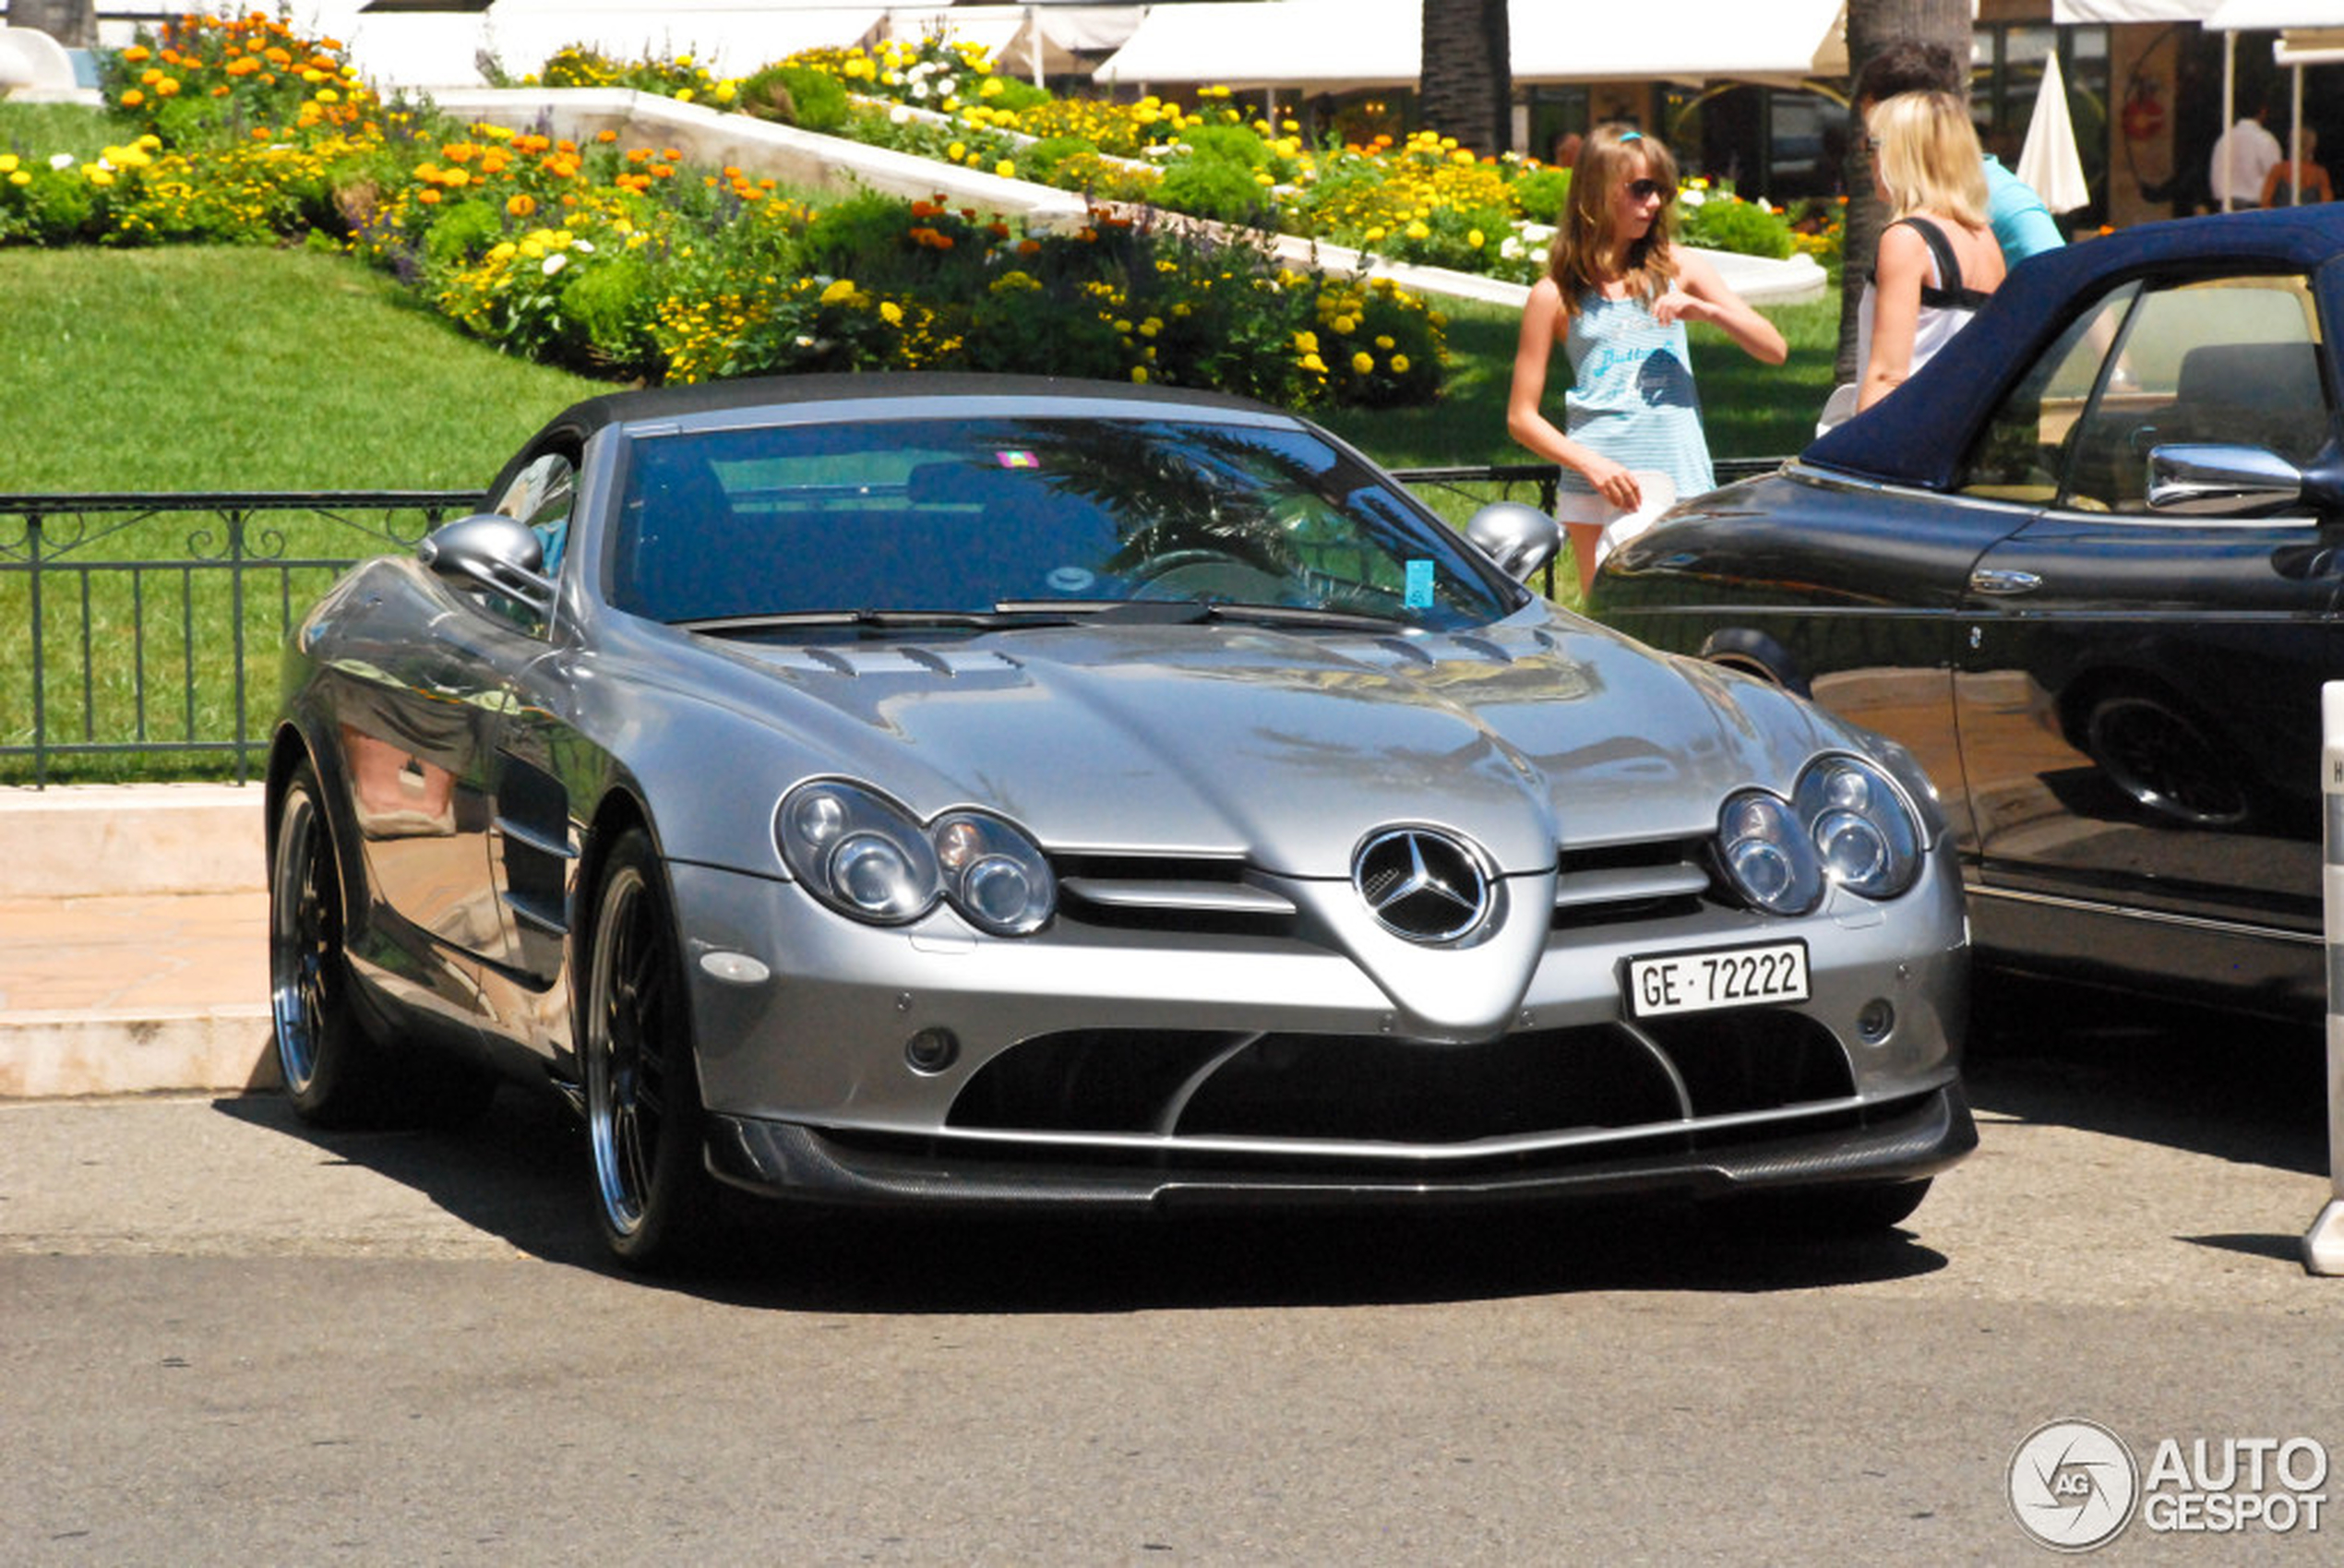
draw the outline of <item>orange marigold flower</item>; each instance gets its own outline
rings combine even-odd
[[[598,143],[608,145],[616,142],[618,138],[618,134],[616,129],[606,128],[598,132],[595,138]]]
[[[417,193],[417,201],[424,205],[436,205],[441,200],[440,194],[437,189],[426,188]]]
[[[537,204],[533,197],[525,193],[517,193],[508,198],[506,204],[506,210],[513,216],[525,218],[536,211]]]
[[[134,88],[122,92],[120,102],[123,107],[133,108],[140,106],[145,101],[145,94],[140,90]]]
[[[154,85],[157,97],[173,97],[179,92],[181,85],[177,79],[166,77]]]

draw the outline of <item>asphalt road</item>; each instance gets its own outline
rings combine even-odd
[[[1144,1225],[835,1223],[757,1231],[723,1267],[681,1283],[643,1283],[604,1268],[586,1216],[583,1144],[551,1107],[508,1092],[483,1126],[460,1134],[313,1134],[272,1097],[58,1103],[0,1107],[0,1562],[126,1564],[710,1562],[936,1563],[1998,1562],[2051,1560],[2014,1522],[2006,1474],[2022,1439],[2052,1418],[2087,1417],[2120,1434],[2146,1469],[2159,1443],[2308,1437],[2340,1459],[2324,1491],[2344,1494],[2344,1395],[2335,1377],[2344,1283],[2304,1275],[2296,1242],[2327,1194],[2319,1038],[2217,1020],[2132,1022],[2094,1010],[2036,1018],[1973,1059],[1984,1144],[1894,1238],[1787,1244],[1651,1209],[1520,1213],[1441,1222],[1214,1220]],[[2333,1562],[2343,1514],[2314,1532],[2125,1532],[2105,1561]]]

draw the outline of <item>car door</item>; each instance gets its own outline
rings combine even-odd
[[[2151,509],[2147,494],[2149,452],[2180,442],[2237,443],[2307,464],[2335,435],[2314,297],[2302,276],[2261,274],[2133,282],[2100,300],[2018,383],[1969,461],[1965,488],[2003,495],[2050,485],[2051,505],[1982,556],[1971,571],[1955,666],[1955,706],[1964,772],[1979,841],[1979,887],[1991,892],[2302,934],[2321,927],[2320,684],[2344,669],[2338,654],[2339,522],[2299,505],[2195,517]]]

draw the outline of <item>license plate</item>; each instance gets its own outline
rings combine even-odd
[[[1803,940],[1629,960],[1626,970],[1626,995],[1631,1017],[1641,1018],[1802,1000],[1809,997],[1808,953]]]

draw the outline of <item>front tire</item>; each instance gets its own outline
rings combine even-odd
[[[496,1078],[484,1068],[421,1046],[397,1054],[366,1023],[357,997],[345,941],[346,902],[317,773],[305,759],[289,778],[280,805],[271,862],[269,917],[272,1034],[281,1076],[294,1110],[307,1122],[326,1129],[411,1123],[450,1128],[476,1119],[495,1092]]]
[[[362,1125],[380,1118],[391,1079],[383,1051],[360,1024],[345,947],[341,884],[315,771],[305,760],[288,781],[281,802],[271,858],[269,926],[272,1022],[275,1051],[286,1093],[298,1115],[312,1124],[329,1128]]]
[[[719,1196],[703,1163],[704,1115],[696,1071],[686,980],[671,897],[649,837],[632,829],[615,844],[596,895],[580,1038],[598,1227],[610,1251],[629,1267],[652,1270],[690,1256],[709,1230]]]

